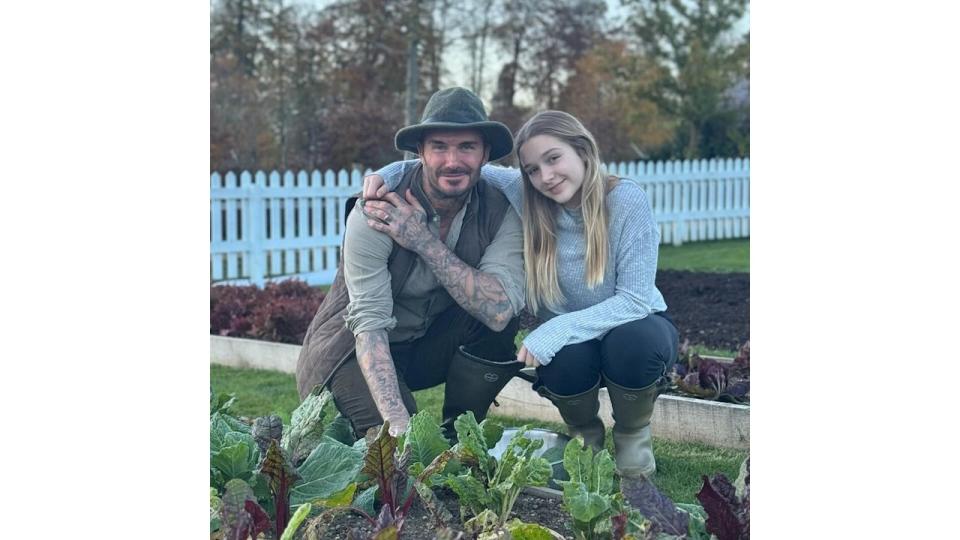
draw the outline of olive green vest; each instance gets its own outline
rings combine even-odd
[[[314,389],[321,390],[339,366],[348,359],[355,349],[355,339],[352,333],[346,326],[344,319],[349,298],[343,275],[343,264],[341,255],[335,280],[320,306],[306,333],[296,368],[297,387],[302,400]],[[478,266],[483,254],[496,235],[510,205],[504,195],[481,178],[475,186],[466,209],[460,234],[454,252],[464,262],[474,268]],[[388,261],[394,299],[402,290],[413,269],[417,255],[394,242]],[[422,165],[418,164],[405,173],[395,192],[403,193],[409,188],[424,208],[432,208],[422,188]],[[357,197],[351,197],[346,204],[346,216],[350,213],[357,201]]]

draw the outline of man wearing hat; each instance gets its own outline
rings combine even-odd
[[[454,419],[469,409],[480,421],[500,390],[523,365],[516,361],[513,341],[518,325],[517,315],[525,303],[521,221],[501,193],[481,179],[481,165],[508,155],[514,146],[511,133],[503,123],[489,121],[479,98],[467,89],[453,88],[436,92],[428,102],[419,123],[397,131],[396,148],[417,153],[420,163],[406,172],[397,189],[379,202],[350,199],[341,262],[335,281],[307,331],[295,374],[301,399],[325,387],[330,388],[339,411],[351,421],[356,437],[387,420],[394,435],[404,431],[417,406],[410,392],[446,383],[442,416],[446,438],[455,439]]]

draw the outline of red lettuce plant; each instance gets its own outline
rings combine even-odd
[[[623,478],[621,484],[621,490],[627,502],[648,520],[642,530],[642,539],[647,540],[659,540],[667,538],[681,538],[689,540],[749,540],[749,455],[741,467],[739,478],[733,484],[722,474],[717,474],[710,478],[703,476],[703,485],[697,496],[702,505],[690,504],[676,504],[658,490],[652,482],[643,478]],[[621,527],[622,518],[614,518],[614,538],[619,538],[616,533]]]
[[[743,479],[742,489],[738,490],[723,474],[716,474],[711,480],[703,475],[703,485],[697,497],[707,512],[706,531],[716,536],[718,540],[734,540],[749,539],[749,456],[740,472]]]
[[[645,538],[655,538],[661,534],[676,536],[688,535],[690,528],[690,515],[686,512],[679,510],[673,502],[655,487],[653,483],[642,477],[629,477],[621,479],[621,492],[630,506],[637,510],[651,522],[645,532]]]
[[[749,403],[750,376],[749,363],[749,341],[743,345],[732,363],[720,362],[702,357],[690,350],[689,342],[685,341],[680,350],[679,359],[672,369],[670,377],[675,389],[701,398],[734,403]]]

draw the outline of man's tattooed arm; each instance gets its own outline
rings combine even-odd
[[[502,331],[513,317],[513,309],[503,285],[494,277],[468,265],[458,258],[427,226],[425,210],[408,191],[404,200],[394,193],[388,193],[383,201],[366,201],[363,207],[370,227],[387,234],[403,247],[415,252],[421,257],[451,296],[464,310],[493,330]]]
[[[390,423],[390,433],[395,436],[405,431],[409,422],[409,414],[401,397],[397,375],[389,348],[388,335],[385,329],[359,333],[356,337],[356,352],[358,363],[366,381],[370,392],[381,416]]]
[[[503,285],[494,277],[468,265],[456,256],[457,255],[436,238],[423,244],[416,251],[455,301],[471,315],[496,332],[503,330],[513,317],[513,309]]]

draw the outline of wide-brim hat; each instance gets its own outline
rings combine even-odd
[[[459,130],[466,129],[476,129],[482,133],[486,143],[490,146],[489,160],[493,161],[508,155],[513,149],[513,137],[508,127],[503,123],[489,120],[481,101],[474,93],[467,89],[458,87],[438,91],[431,96],[426,105],[419,123],[399,129],[395,137],[396,149],[414,153],[418,152],[418,144],[422,141],[423,133],[428,130],[445,129]]]

